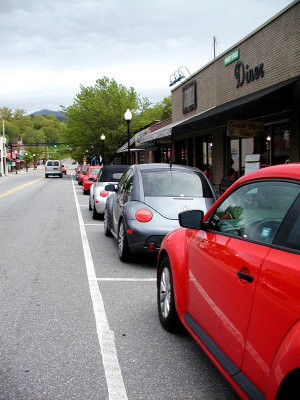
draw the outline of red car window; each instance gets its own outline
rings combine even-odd
[[[273,181],[275,182],[255,182],[242,186],[232,193],[226,199],[216,210],[209,224],[209,228],[220,232],[229,234],[253,241],[264,243],[272,243],[281,223],[287,212],[295,200],[299,193],[299,185],[288,182]]]

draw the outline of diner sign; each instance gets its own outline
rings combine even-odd
[[[236,50],[224,59],[224,65],[226,66],[228,65],[239,58],[239,49]]]
[[[232,120],[228,120],[227,125],[227,136],[244,137],[244,138],[249,137],[255,137],[262,133],[264,128],[264,124],[263,122],[255,121],[248,121]]]

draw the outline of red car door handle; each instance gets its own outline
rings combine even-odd
[[[239,278],[248,282],[252,283],[253,279],[253,278],[254,277],[249,274],[245,273],[241,271],[238,271],[237,274]]]

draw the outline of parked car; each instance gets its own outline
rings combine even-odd
[[[59,176],[61,179],[63,176],[63,168],[60,160],[47,160],[45,167],[45,178],[47,178],[50,176]]]
[[[205,175],[198,169],[179,165],[159,164],[141,164],[130,166],[123,175],[115,192],[108,197],[104,215],[104,231],[107,236],[111,234],[117,239],[120,259],[125,261],[131,253],[146,253],[157,254],[162,240],[167,233],[179,227],[178,214],[181,210],[199,208],[206,212],[216,199],[214,191]],[[114,189],[113,185],[107,185],[106,190]]]
[[[82,165],[78,165],[75,170],[75,173],[76,181],[78,181],[78,176],[81,171],[82,167]]]
[[[205,215],[202,210],[189,210],[179,214],[180,228],[168,234],[163,240],[158,257],[157,280],[157,297],[159,320],[166,330],[173,331],[184,326],[243,399],[300,399],[300,235],[300,164],[288,164],[264,168],[247,174],[234,183],[217,201]]]
[[[99,166],[91,166],[87,169],[85,174],[83,177],[83,193],[84,195],[88,195],[90,191],[90,187],[95,181],[99,172],[102,167],[102,166],[97,165]]]
[[[103,216],[106,204],[107,198],[112,192],[105,190],[105,187],[110,184],[117,184],[120,180],[124,172],[128,169],[129,165],[106,165],[100,170],[97,177],[95,182],[91,185],[90,190],[89,204],[89,208],[92,212],[93,219],[96,219]]]
[[[82,185],[83,183],[83,177],[85,176],[86,172],[89,167],[89,165],[83,165],[79,173],[78,174],[78,185]]]

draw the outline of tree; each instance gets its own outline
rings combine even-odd
[[[13,117],[15,120],[19,120],[23,118],[24,116],[25,118],[26,110],[22,109],[15,109],[14,114],[13,112]]]
[[[86,87],[80,86],[80,92],[76,96],[73,105],[63,110],[68,118],[67,123],[67,140],[73,150],[72,155],[76,160],[81,160],[86,151],[99,155],[102,151],[101,134],[105,134],[105,149],[107,161],[126,140],[127,130],[124,118],[124,112],[128,108],[137,113],[142,103],[139,99],[138,95],[132,87],[129,89],[122,85],[117,84],[116,80],[105,77],[97,80],[95,86]],[[133,119],[132,123],[134,127],[135,122]]]
[[[12,109],[4,106],[5,107],[0,107],[0,118],[5,120],[8,121],[12,119],[13,115]]]
[[[89,154],[98,155],[102,154],[102,144],[100,138],[101,134],[105,134],[105,148],[106,160],[109,160],[116,152],[127,140],[127,125],[123,115],[128,108],[132,111],[133,115],[130,127],[131,135],[138,131],[155,120],[163,120],[171,117],[171,97],[166,98],[161,102],[152,105],[147,98],[141,98],[132,87],[127,89],[124,85],[119,84],[114,80],[105,77],[97,80],[95,86],[86,87],[80,86],[80,92],[76,96],[73,105],[67,108],[62,107],[64,112],[68,118],[67,123],[66,140],[70,145],[72,149],[72,157],[80,162],[87,149]]]
[[[5,135],[10,141],[15,142],[19,134],[19,129],[14,123],[5,121],[4,124]],[[3,136],[3,125],[1,122],[1,126],[0,131]]]

